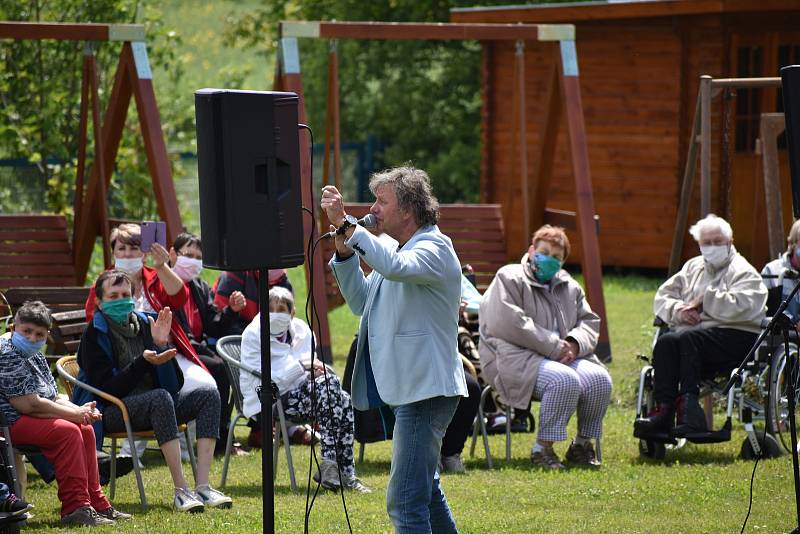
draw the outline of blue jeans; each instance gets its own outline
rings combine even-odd
[[[393,447],[390,477],[387,489],[387,510],[397,534],[436,533],[457,533],[455,522],[445,496],[440,487],[440,477],[437,469],[443,437],[457,407],[460,397],[444,397],[440,396],[405,405],[392,406],[396,419],[394,427]]]

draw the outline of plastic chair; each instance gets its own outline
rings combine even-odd
[[[231,421],[229,428],[220,485],[221,489],[225,487],[234,433],[234,428],[239,419],[247,419],[243,412],[243,398],[239,378],[242,371],[249,373],[261,381],[262,377],[260,370],[252,368],[241,362],[241,342],[242,336],[238,335],[221,337],[217,342],[216,349],[217,353],[224,361],[234,395],[234,399],[237,413]],[[273,444],[273,481],[276,476],[280,444],[283,442],[290,479],[290,486],[292,491],[297,491],[297,486],[293,464],[287,425],[282,403],[278,395],[277,401],[274,405],[273,420],[276,412],[280,424],[276,428]],[[262,416],[262,433],[265,432],[266,427],[264,418]]]
[[[130,422],[130,418],[127,408],[122,400],[88,384],[82,382],[76,379],[80,370],[76,356],[64,356],[56,362],[57,371],[63,382],[67,395],[71,398],[75,387],[83,388],[109,403],[116,405],[121,411],[127,432],[112,433],[106,432],[103,436],[111,439],[109,498],[113,500],[115,493],[117,443],[117,439],[128,439],[132,450],[136,451],[134,437],[142,439],[152,440],[156,438],[153,431],[133,431]],[[133,463],[142,509],[147,509],[147,503],[139,462],[134,459]],[[197,465],[193,447],[189,445],[188,449],[194,480],[197,481]],[[187,444],[191,444],[189,433],[186,424],[181,424],[177,428],[184,433]]]

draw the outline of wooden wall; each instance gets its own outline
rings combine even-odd
[[[731,35],[748,30],[748,16],[735,19],[714,14],[674,17],[576,22],[576,41],[595,206],[600,218],[600,254],[604,265],[663,268],[668,266],[678,201],[701,73],[719,77],[732,76]],[[514,44],[493,44],[484,47],[483,164],[481,174],[481,201],[503,204],[509,260],[519,257],[529,242],[520,227],[521,198],[516,135],[514,129]],[[732,155],[730,184],[720,183],[721,142],[723,138],[722,99],[717,97],[712,110],[712,210],[731,219],[740,249],[747,255],[755,254],[754,263],[761,262],[759,246],[763,215],[758,209],[760,174]],[[552,54],[543,43],[527,43],[526,66],[529,168],[534,172],[547,75],[552,64]],[[574,187],[565,135],[565,125],[562,121],[552,187],[547,203],[550,208],[575,210]],[[698,169],[689,218],[693,223],[699,216],[699,173]],[[686,235],[684,250],[685,259],[698,253],[695,242]],[[579,238],[571,231],[574,263],[580,258]],[[758,24],[787,17],[785,13],[773,13]],[[732,152],[734,137],[732,113],[730,139]],[[782,165],[783,179],[788,183],[787,167]]]

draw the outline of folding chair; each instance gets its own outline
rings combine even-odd
[[[109,498],[113,500],[115,494],[117,439],[128,439],[131,446],[131,451],[136,451],[134,437],[149,440],[155,439],[155,434],[152,430],[146,431],[133,431],[130,422],[130,418],[127,408],[122,400],[88,384],[79,381],[77,377],[80,370],[76,356],[64,356],[56,362],[57,371],[63,382],[67,394],[71,398],[75,387],[83,388],[109,403],[116,405],[121,410],[126,431],[118,433],[105,433],[104,437],[111,439]],[[188,431],[187,425],[181,424],[177,428],[183,432],[187,442],[193,476],[197,482],[197,465],[194,451]],[[147,509],[147,503],[139,462],[134,458],[133,464],[142,508]]]
[[[243,398],[239,378],[242,370],[261,380],[262,376],[259,370],[252,368],[241,362],[241,342],[242,336],[237,335],[221,337],[217,342],[216,349],[218,355],[224,360],[233,392],[237,413],[230,423],[225,453],[220,488],[225,487],[235,426],[239,419],[247,419],[243,412]],[[273,480],[276,475],[281,441],[283,442],[290,479],[290,486],[292,491],[297,491],[297,486],[293,464],[287,425],[282,403],[278,395],[273,412],[273,420],[276,412],[279,420],[273,442]],[[262,416],[262,433],[267,431],[266,419]]]

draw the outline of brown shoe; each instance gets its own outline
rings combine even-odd
[[[578,444],[573,441],[570,445],[565,456],[566,461],[572,464],[590,467],[599,467],[601,464],[597,457],[591,441],[587,441],[582,445]]]
[[[532,452],[530,457],[531,463],[535,466],[551,470],[562,470],[566,468],[560,461],[558,457],[552,448],[553,447],[545,447],[542,451]]]
[[[108,525],[114,525],[115,521],[102,516],[90,506],[85,506],[77,509],[61,518],[61,525],[68,525],[91,526],[89,527]]]
[[[121,512],[112,507],[107,508],[109,509],[95,511],[96,513],[103,517],[114,521],[125,520],[131,520],[133,515]]]

